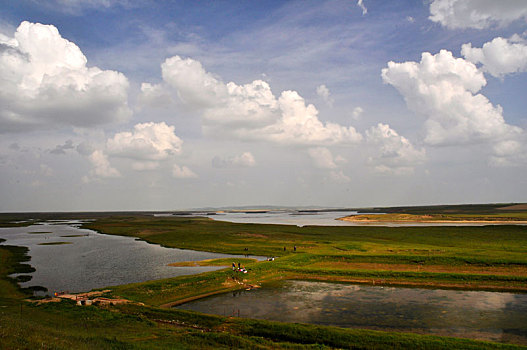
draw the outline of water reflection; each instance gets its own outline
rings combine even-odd
[[[100,234],[90,230],[80,229],[78,221],[60,221],[56,220],[45,224],[11,228],[0,228],[0,238],[8,240],[2,244],[29,247],[30,263],[36,269],[29,282],[21,283],[22,287],[37,286],[45,286],[50,292],[59,291],[79,292],[110,286],[199,273],[218,269],[223,267],[180,267],[166,266],[170,263],[184,261],[195,261],[207,259],[227,257],[243,257],[223,254],[168,248],[138,240],[132,237],[126,237]]]
[[[363,328],[431,334],[527,344],[527,294],[409,288],[400,288],[299,281],[287,281],[269,284],[260,289],[214,296],[178,306],[179,308],[222,315],[257,318],[287,322],[301,322],[352,328]]]
[[[356,214],[356,211],[315,212],[303,213],[299,213],[295,211],[270,211],[266,212],[230,212],[205,216],[214,220],[238,223],[276,224],[303,226],[378,226],[391,227],[424,226],[479,226],[494,225],[490,223],[435,223],[413,222],[355,222],[336,220],[339,218]]]

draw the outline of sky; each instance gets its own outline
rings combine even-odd
[[[88,0],[0,0],[0,211],[178,210],[205,207],[270,205],[287,206],[354,207],[470,203],[527,202],[527,0],[490,0],[206,1]]]

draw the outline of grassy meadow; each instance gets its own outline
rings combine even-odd
[[[369,349],[407,349],[411,348],[438,349],[519,349],[520,346],[462,339],[399,333],[391,333],[368,330],[338,328],[299,324],[292,324],[206,315],[174,309],[168,310],[149,306],[125,305],[102,308],[94,306],[79,307],[70,301],[37,305],[23,300],[29,294],[21,289],[6,275],[26,269],[20,263],[26,261],[25,250],[7,246],[0,246],[0,348],[5,349],[208,349],[321,349],[344,348]]]
[[[239,260],[250,272],[246,274],[234,273],[230,267],[201,274],[113,287],[108,296],[119,296],[145,305],[131,304],[104,308],[95,306],[78,307],[67,301],[38,305],[24,301],[30,292],[22,290],[7,275],[14,272],[30,272],[25,248],[0,246],[0,348],[112,349],[211,348],[291,349],[300,348],[334,348],[383,349],[387,348],[458,349],[510,349],[522,346],[453,338],[275,322],[205,315],[166,307],[207,295],[256,286],[263,282],[281,279],[299,279],[394,285],[403,285],[482,290],[527,291],[527,227],[518,225],[466,227],[299,227],[287,225],[238,224],[195,217],[157,217],[143,213],[108,213],[92,216],[94,220],[82,226],[107,234],[130,236],[166,246],[215,252],[276,257],[274,261]],[[215,259],[196,263],[200,265],[230,266],[232,259]]]

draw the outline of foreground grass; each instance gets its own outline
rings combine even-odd
[[[411,348],[436,349],[518,349],[518,346],[461,339],[398,333],[389,333],[365,330],[355,330],[300,324],[291,324],[205,315],[179,310],[166,310],[146,306],[128,305],[107,309],[94,307],[77,307],[71,302],[49,303],[38,306],[23,301],[24,293],[6,275],[25,268],[19,264],[25,260],[25,250],[0,245],[0,348],[9,349],[51,348],[56,349],[221,349],[237,348],[244,349],[312,349],[341,348],[372,349],[407,349]]]
[[[295,278],[370,283],[425,285],[451,288],[527,290],[527,258],[527,228],[520,226],[453,227],[300,227],[281,225],[238,224],[213,221],[205,218],[163,217],[127,213],[96,215],[95,221],[83,225],[103,233],[136,237],[166,246],[238,254],[250,254],[278,257],[275,261],[256,262],[249,260],[239,260],[249,270],[249,274],[239,274],[227,269],[202,274],[114,287],[112,294],[148,304],[144,306],[129,305],[102,309],[94,307],[77,307],[67,302],[37,306],[23,303],[24,293],[6,277],[9,273],[28,271],[30,267],[22,264],[26,250],[16,247],[0,247],[0,348],[158,349],[163,348],[346,348],[383,349],[387,348],[460,349],[512,349],[518,346],[452,338],[272,322],[205,315],[174,309],[162,309],[158,307],[216,293],[256,285],[269,280]],[[230,265],[231,259],[225,261],[218,259],[202,264]]]

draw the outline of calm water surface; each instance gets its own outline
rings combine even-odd
[[[338,220],[337,219],[343,217],[357,214],[357,211],[319,212],[311,212],[279,211],[271,211],[263,213],[229,212],[206,216],[214,220],[241,223],[278,224],[302,226],[314,225],[315,226],[383,226],[387,227],[416,226],[479,226],[492,225],[488,223],[458,223],[454,224],[450,223],[392,223],[394,222],[375,223],[353,222]]]
[[[246,317],[289,322],[297,322],[353,328],[365,328],[392,331],[412,332],[527,344],[527,294],[501,293],[497,292],[402,288],[299,281],[283,281],[264,285],[261,289],[222,294],[191,302],[179,306],[177,308],[221,315]]]
[[[197,261],[205,259],[229,257],[243,257],[223,254],[168,248],[127,237],[100,234],[91,230],[77,228],[81,222],[69,221],[65,222],[56,221],[27,227],[0,228],[0,237],[7,240],[2,244],[28,247],[31,258],[29,264],[35,268],[31,281],[20,284],[24,287],[35,286],[45,286],[51,294],[56,291],[80,292],[110,286],[192,274],[215,270],[222,267],[178,267],[166,266],[170,263],[184,261]],[[66,242],[69,244],[48,245],[56,242]]]

